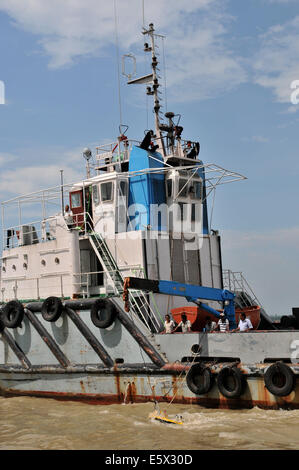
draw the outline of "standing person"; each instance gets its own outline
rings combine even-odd
[[[240,318],[239,323],[237,328],[232,331],[234,332],[238,331],[243,332],[247,332],[251,329],[253,329],[253,326],[249,318],[247,318],[245,313],[243,311],[240,315]]]
[[[204,328],[203,331],[209,333],[209,332],[213,332],[216,328],[217,327],[216,322],[212,321],[211,318],[212,317],[207,316],[206,319],[206,323]]]
[[[220,318],[218,322],[217,327],[218,328],[220,332],[224,333],[229,331],[229,322],[224,313],[220,313]]]
[[[187,318],[186,314],[182,314],[181,317],[181,321],[173,331],[173,333],[179,328],[181,328],[182,332],[183,333],[187,333],[191,332],[191,323]]]
[[[168,334],[172,332],[175,327],[175,324],[173,320],[170,320],[170,315],[168,314],[165,315],[164,329],[164,333]]]
[[[71,210],[70,209],[69,205],[66,205],[65,208],[65,215],[64,215],[66,223],[68,227],[68,228],[72,228],[74,224],[73,223],[73,214]]]

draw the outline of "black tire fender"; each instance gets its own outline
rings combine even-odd
[[[218,388],[222,395],[228,398],[238,398],[242,394],[246,380],[244,375],[238,367],[234,366],[233,367],[225,366],[220,371],[217,378],[217,382]]]
[[[293,390],[295,386],[295,382],[296,378],[295,375],[290,367],[282,362],[276,362],[268,367],[264,375],[264,380],[265,386],[269,392],[276,396],[280,396],[281,397],[289,395]]]
[[[22,320],[23,322],[24,312],[24,306],[18,300],[14,300],[9,302],[2,308],[1,313],[1,319],[5,327],[11,328],[15,328],[21,326]]]
[[[105,299],[97,299],[91,308],[91,320],[94,325],[99,328],[107,328],[112,325],[115,319],[117,313],[116,309],[113,304],[109,301]]]
[[[63,309],[62,300],[57,297],[53,296],[49,297],[43,302],[41,310],[42,316],[45,320],[51,322],[55,322],[61,315]]]
[[[186,378],[186,382],[188,387],[190,391],[197,395],[205,394],[209,392],[212,386],[213,382],[213,377],[210,368],[200,363],[194,363],[190,368],[187,374]]]

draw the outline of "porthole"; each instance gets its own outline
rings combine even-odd
[[[43,258],[41,261],[42,266],[46,266],[46,262]]]
[[[4,272],[6,272],[6,269],[3,265],[2,270]]]
[[[27,263],[23,263],[23,267],[26,271],[28,267]]]
[[[191,347],[191,352],[194,354],[199,354],[201,350],[201,346],[198,344],[193,344]]]
[[[60,264],[60,259],[56,257],[55,260],[55,264],[58,264],[56,265]]]
[[[12,265],[12,270],[16,271],[16,266],[14,265]]]

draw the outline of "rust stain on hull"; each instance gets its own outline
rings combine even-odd
[[[131,403],[143,403],[157,401],[161,403],[168,403],[198,405],[204,407],[222,409],[250,409],[256,406],[263,409],[298,409],[299,405],[293,402],[289,403],[283,399],[276,402],[266,401],[264,399],[248,401],[241,398],[237,399],[218,398],[214,398],[206,396],[201,398],[197,397],[172,396],[159,396],[155,394],[151,395],[138,395],[135,391],[135,385],[130,384],[130,399]],[[103,395],[88,393],[78,393],[74,394],[62,392],[42,391],[27,391],[7,390],[3,395],[4,397],[23,396],[51,398],[62,401],[79,401],[87,404],[100,405],[120,404],[120,398],[118,394],[103,394]]]
[[[299,404],[286,397],[274,399],[267,399],[259,396],[258,399],[250,400],[245,398],[231,399],[222,396],[214,397],[208,395],[200,397],[192,397],[181,395],[160,395],[156,394],[154,389],[152,394],[139,394],[137,393],[135,384],[129,384],[128,392],[125,403],[143,403],[157,401],[163,403],[167,403],[197,405],[204,407],[223,409],[249,409],[255,406],[264,409],[299,409]],[[73,393],[46,391],[25,391],[8,389],[1,395],[5,397],[20,396],[43,397],[66,401],[78,401],[93,404],[106,405],[124,403],[124,395],[117,393],[105,394],[91,393],[81,392]]]
[[[114,375],[116,388],[117,392],[118,402],[119,403],[123,402],[124,398],[124,396],[121,391],[120,380],[120,375],[118,369],[117,371],[117,367],[115,364],[114,369]]]

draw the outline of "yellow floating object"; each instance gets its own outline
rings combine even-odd
[[[158,412],[154,412],[149,415],[149,418],[162,422],[166,424],[171,424],[182,425],[185,424],[181,421],[175,419],[171,419],[164,415],[157,413]]]

